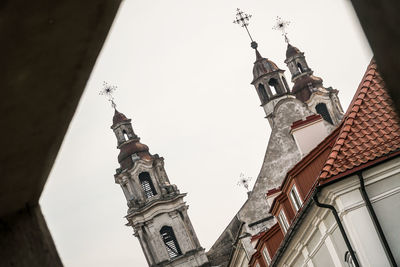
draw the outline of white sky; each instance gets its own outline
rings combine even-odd
[[[88,83],[44,191],[41,201],[43,211],[61,257],[66,266],[146,266],[145,258],[131,228],[124,226],[127,207],[121,188],[114,182],[113,174],[118,166],[116,140],[111,129],[113,111],[104,97],[98,95],[104,80],[117,86],[116,101],[119,110],[132,119],[135,131],[150,148],[150,152],[164,157],[166,170],[171,181],[183,192],[188,192],[189,215],[202,245],[208,250],[246,199],[245,189],[237,186],[240,173],[256,178],[262,163],[270,131],[254,87],[250,85],[255,55],[245,30],[232,23],[237,7],[253,15],[249,28],[263,56],[269,58],[286,71],[286,78],[290,81],[290,75],[284,63],[286,45],[280,33],[272,30],[277,15],[292,21],[288,31],[291,43],[305,52],[306,58],[315,75],[323,78],[324,84],[340,90],[339,97],[346,110],[372,55],[348,0],[268,1],[264,0],[222,1],[202,0],[195,1],[173,0],[136,1],[129,0],[122,3],[121,8]]]

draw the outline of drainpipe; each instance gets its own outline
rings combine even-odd
[[[388,243],[381,226],[374,210],[365,188],[364,179],[361,172],[358,172],[357,175],[359,179],[360,184],[360,188],[361,194],[363,199],[366,204],[366,206],[371,217],[375,228],[378,233],[379,238],[384,248],[386,254],[389,260],[392,267],[396,267],[397,265],[391,250]]]
[[[326,208],[331,210],[335,218],[337,224],[339,228],[344,240],[348,250],[353,260],[355,267],[360,267],[360,265],[355,255],[354,251],[352,247],[345,231],[343,225],[337,212],[334,206],[326,204],[320,203],[318,200],[318,191],[315,191],[317,192],[313,195],[313,199],[317,206],[322,208]]]

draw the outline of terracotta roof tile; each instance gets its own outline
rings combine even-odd
[[[368,67],[366,72],[348,110],[345,115],[341,125],[341,129],[337,139],[320,174],[320,180],[327,179],[334,176],[400,149],[400,128],[399,119],[392,106],[392,102],[385,88],[385,85],[377,69],[376,63],[372,60]]]

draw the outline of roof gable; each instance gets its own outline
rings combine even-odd
[[[383,79],[377,70],[377,66],[374,60],[372,60],[343,119],[340,132],[336,141],[320,174],[320,179],[326,179],[340,174],[392,152],[400,149],[400,132],[399,119],[392,105],[392,101],[387,93]]]

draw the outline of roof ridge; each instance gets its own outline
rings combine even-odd
[[[371,59],[370,63],[367,68],[365,73],[351,102],[345,114],[341,124],[341,129],[335,142],[320,173],[319,178],[323,179],[327,178],[329,173],[332,168],[333,164],[337,158],[340,150],[343,146],[345,142],[343,141],[347,138],[361,105],[366,95],[363,89],[367,89],[372,84],[373,80],[376,75],[376,64],[374,59]]]

